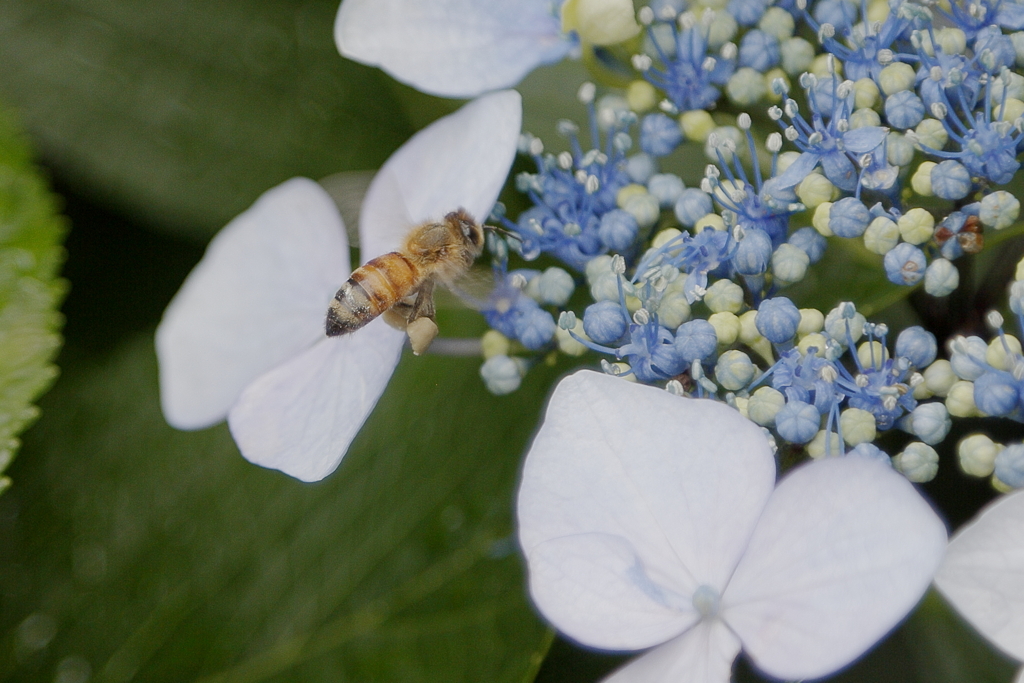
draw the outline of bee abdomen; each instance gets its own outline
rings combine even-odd
[[[371,260],[356,270],[339,290],[330,304],[327,313],[325,327],[328,336],[338,336],[356,331],[393,306],[417,285],[418,271],[403,255],[393,252]]]

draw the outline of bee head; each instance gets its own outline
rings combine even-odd
[[[445,218],[448,223],[459,230],[466,243],[478,249],[483,248],[484,238],[483,228],[462,208],[458,210],[447,214]]]

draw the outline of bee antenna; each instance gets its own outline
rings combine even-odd
[[[516,233],[506,229],[494,226],[488,225],[482,225],[483,229],[492,231],[517,241],[522,242],[522,239],[520,235]]]

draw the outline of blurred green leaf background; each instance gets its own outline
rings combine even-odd
[[[427,97],[338,55],[331,36],[337,0],[238,0],[234,2],[91,0],[0,0],[0,95],[27,130],[60,195],[73,228],[67,238],[65,345],[58,360],[63,376],[40,402],[42,414],[9,471],[15,485],[0,498],[0,680],[69,683],[136,681],[593,681],[622,661],[620,656],[588,652],[552,636],[528,603],[512,522],[513,492],[520,462],[551,384],[569,365],[537,367],[516,394],[499,398],[487,394],[477,374],[479,360],[407,356],[338,473],[311,486],[242,461],[223,425],[191,434],[170,429],[159,413],[152,334],[162,311],[213,233],[266,189],[296,174],[319,178],[341,171],[377,168],[411,133],[460,104]],[[16,400],[0,373],[0,413],[16,416],[0,426],[0,449],[35,416],[30,400],[52,380],[63,284],[55,278],[64,226],[21,141],[0,117],[0,186],[22,199],[0,202],[0,304],[10,300],[16,281],[35,298],[26,360],[9,352],[6,310],[0,310],[1,368],[12,360],[27,370]],[[1008,681],[1013,671],[934,597],[879,648],[838,678],[843,681]],[[574,98],[583,67],[572,62],[536,72],[524,82],[525,127],[555,145],[554,120],[584,113]],[[885,315],[906,321],[910,307],[886,308],[900,297],[871,275],[862,254],[835,254],[856,261],[857,291]],[[982,485],[967,489],[949,466],[927,492],[959,499],[950,521],[959,525],[991,493]],[[480,333],[482,323],[474,314],[446,311],[442,319],[445,335]],[[820,267],[802,297],[820,296],[828,265]],[[741,661],[737,680],[761,680]],[[10,228],[13,216],[32,228],[24,234]]]

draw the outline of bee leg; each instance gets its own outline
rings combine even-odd
[[[433,297],[434,281],[428,278],[418,289],[413,303],[407,319],[410,324],[419,318],[427,317],[433,320],[435,315],[435,309]]]
[[[409,323],[409,318],[412,308],[411,304],[403,302],[399,302],[390,309],[386,310],[381,316],[384,321],[390,326],[401,331],[405,331]]]
[[[435,309],[432,295],[434,284],[433,280],[428,279],[419,289],[415,300],[411,307],[408,318],[408,325],[406,329],[414,355],[421,355],[429,346],[438,333],[438,329],[434,319]]]

